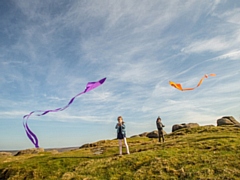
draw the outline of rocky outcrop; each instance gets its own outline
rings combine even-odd
[[[12,153],[8,152],[0,152],[0,157],[3,156],[12,156]]]
[[[187,123],[183,123],[181,124],[176,124],[172,126],[172,132],[176,131],[183,128],[188,128],[199,127],[199,124],[197,123],[191,123],[185,124]]]
[[[240,125],[240,123],[232,116],[225,116],[217,120],[217,126],[228,125]]]
[[[42,148],[31,148],[33,149],[29,149],[18,151],[16,155],[14,156],[17,156],[27,154],[37,154],[41,152],[44,152],[44,149]]]
[[[158,136],[158,130],[155,130],[151,132],[145,132],[138,135],[135,135],[131,136],[131,138],[140,137],[157,138],[158,138],[159,134]],[[167,134],[163,129],[163,134],[166,135]]]
[[[149,132],[145,132],[141,134],[138,135],[141,137],[146,137],[148,133]]]
[[[79,148],[79,149],[84,148],[96,147],[98,145],[95,143],[88,143],[86,144],[85,144],[80,147]]]
[[[159,137],[158,130],[154,130],[156,131],[153,131],[147,134],[146,137],[151,138],[158,138]],[[163,129],[163,134],[166,135],[167,134]]]

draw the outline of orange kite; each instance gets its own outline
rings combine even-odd
[[[208,74],[210,75],[205,74],[200,80],[196,87],[192,88],[182,88],[181,84],[178,84],[174,82],[170,81],[169,82],[170,85],[178,89],[178,90],[185,91],[189,90],[193,90],[201,85],[204,79],[207,78],[209,77],[207,76],[216,76],[216,74]]]

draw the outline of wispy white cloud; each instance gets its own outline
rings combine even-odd
[[[211,39],[205,40],[201,40],[194,42],[190,45],[187,47],[182,49],[183,52],[190,53],[201,53],[206,51],[209,52],[217,52],[225,50],[229,48],[230,44],[230,42],[226,42],[225,38],[221,37],[216,37]]]
[[[200,126],[205,125],[212,125],[216,126],[217,124],[217,119],[221,118],[222,116],[213,115],[205,114],[195,111],[189,111],[185,113],[186,118],[187,116],[186,123],[191,123],[194,119],[194,122],[198,123]]]
[[[226,11],[220,14],[214,13],[213,15],[217,16],[219,18],[223,19],[228,22],[235,24],[238,24],[239,26],[240,22],[240,9],[238,6],[237,8],[233,8],[228,11]]]
[[[55,121],[71,123],[72,122],[81,122],[83,121],[91,123],[97,122],[98,123],[113,123],[113,119],[106,119],[105,117],[90,115],[80,115],[82,114],[74,115],[70,114],[72,113],[66,112],[62,112],[58,113],[52,113],[47,115],[47,119],[46,116],[43,120],[43,118],[40,119],[39,117],[37,118],[36,117],[34,118],[42,121]]]
[[[225,59],[230,60],[239,60],[240,58],[240,50],[233,50],[229,52],[219,56],[213,58],[210,60],[220,60],[224,59],[227,60]]]
[[[29,113],[30,112],[24,111],[19,111],[13,110],[11,111],[2,111],[1,110],[0,115],[2,118],[1,117],[0,121],[3,121],[11,119],[17,119],[15,118],[20,119],[25,115]]]

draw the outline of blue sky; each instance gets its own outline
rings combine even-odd
[[[174,0],[170,1],[160,0],[143,1],[133,0],[70,0],[58,1],[26,0],[22,1],[2,0],[0,4],[0,121],[0,150],[26,149],[34,147],[26,135],[22,123],[22,117],[32,111],[53,109],[65,106],[73,96],[84,90],[88,81],[96,81],[106,77],[105,83],[96,89],[75,99],[74,103],[67,109],[61,112],[48,114],[44,116],[31,116],[28,123],[31,129],[38,137],[40,148],[79,146],[88,142],[93,142],[103,139],[112,139],[116,137],[115,123],[117,122],[117,116],[121,115],[126,123],[127,129],[127,137],[156,129],[155,120],[160,115],[168,133],[171,132],[172,125],[182,123],[195,122],[201,125],[212,124],[216,125],[216,120],[224,116],[231,115],[240,121],[240,1],[231,0],[227,1],[223,0],[194,0],[188,1]],[[203,75],[213,73],[218,76],[206,78],[200,87],[192,91],[181,92],[167,84],[170,80],[179,83],[184,87],[194,87]]]

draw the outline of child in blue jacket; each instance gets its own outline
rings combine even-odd
[[[126,138],[126,127],[123,120],[122,116],[120,116],[117,118],[118,122],[119,123],[117,123],[115,128],[117,129],[117,138],[119,142],[119,154],[122,155],[122,140],[124,140],[124,143],[126,148],[127,154],[130,154],[129,149]]]

